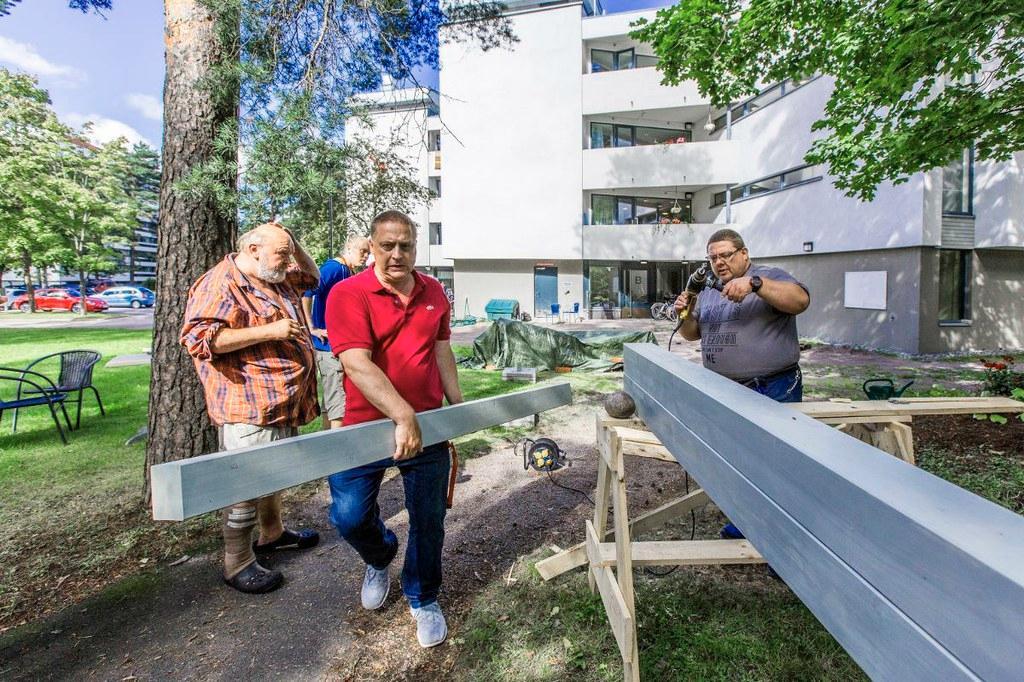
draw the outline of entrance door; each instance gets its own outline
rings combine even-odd
[[[534,316],[551,314],[551,306],[558,302],[557,277],[557,267],[549,266],[535,266],[535,307]]]
[[[645,269],[627,269],[628,283],[628,288],[627,293],[630,300],[630,306],[634,308],[646,308],[649,306],[648,297],[648,271]]]

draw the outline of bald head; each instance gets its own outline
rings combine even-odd
[[[278,283],[284,281],[294,252],[294,247],[291,236],[279,223],[269,222],[258,226],[238,238],[238,257],[235,261],[243,271],[269,283]]]

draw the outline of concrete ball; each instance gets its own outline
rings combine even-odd
[[[604,404],[605,410],[610,417],[620,419],[626,419],[633,416],[636,409],[635,402],[629,394],[623,391],[616,391],[605,397]]]

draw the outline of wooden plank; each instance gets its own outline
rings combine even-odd
[[[680,566],[742,564],[755,564],[764,563],[764,557],[746,540],[679,540],[675,541],[632,541],[632,562],[634,566]],[[616,561],[615,543],[603,542],[598,545],[599,560],[596,566],[612,566]]]
[[[683,359],[649,345],[627,345],[625,385],[646,424],[673,453],[870,677],[877,679],[1019,679],[1024,658],[1024,518],[864,444]]]
[[[854,416],[876,416],[907,415],[912,416],[956,414],[991,413],[1017,413],[1024,412],[1024,403],[1004,397],[971,397],[969,398],[911,398],[881,401],[852,401],[847,403],[819,402],[789,403],[788,407],[815,418]]]
[[[837,425],[851,423],[911,423],[913,419],[911,415],[863,416],[857,416],[847,415],[840,417],[821,417],[814,415],[809,415],[821,423],[831,425]]]
[[[394,423],[388,419],[300,436],[265,445],[222,452],[161,464],[151,468],[154,520],[180,520],[225,507],[233,503],[252,499],[341,471],[390,457],[394,450]],[[439,443],[461,435],[571,403],[571,389],[567,383],[548,386],[477,400],[424,412],[417,415],[425,445]]]
[[[676,459],[664,446],[658,445],[647,445],[623,442],[623,455],[625,455],[641,457],[663,461],[677,463]]]
[[[703,506],[711,501],[702,489],[698,489],[681,498],[673,500],[653,510],[635,518],[630,523],[630,536],[634,537],[642,533],[658,528],[692,510]],[[535,567],[544,580],[549,580],[573,569],[586,565],[587,559],[585,541],[536,563]],[[609,531],[604,533],[605,540],[613,534]],[[599,490],[600,488],[600,472],[599,474]]]
[[[904,424],[892,423],[887,426],[896,436],[900,455],[903,460],[913,465],[916,464],[915,459],[912,431],[910,427]]]
[[[633,618],[624,602],[623,597],[611,568],[605,567],[594,570],[597,584],[611,629],[624,662],[631,661],[636,638]],[[589,519],[586,523],[586,543],[588,554],[595,559],[599,559],[601,553],[598,548],[597,535]]]
[[[612,482],[613,518],[615,533],[614,543],[616,559],[615,564],[615,576],[625,605],[632,623],[636,623],[635,599],[631,550],[631,537],[629,531],[628,500],[625,479],[625,467],[620,438],[615,429],[609,429],[610,447],[613,464],[612,470],[614,474]],[[634,630],[629,654],[623,656],[624,678],[627,682],[639,679],[639,658],[636,638]],[[591,536],[597,538],[596,532]]]
[[[610,429],[622,440],[634,443],[656,445],[661,445],[660,440],[650,431],[621,426],[615,426]]]
[[[598,476],[595,494],[595,506],[593,524],[599,537],[604,536],[607,522],[610,492],[610,470],[603,456],[598,460]],[[606,442],[609,431],[601,422],[599,417],[597,424],[597,437],[599,450],[603,452],[606,447]],[[588,584],[592,594],[597,589],[596,577],[593,571],[588,571]],[[586,563],[584,559],[579,565]]]

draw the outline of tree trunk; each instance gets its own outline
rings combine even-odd
[[[32,260],[32,252],[28,249],[23,249],[22,254],[22,264],[24,281],[25,281],[26,294],[30,308],[30,312],[36,312],[35,291],[31,276]]]
[[[80,305],[81,309],[79,313],[80,316],[85,316],[87,313],[86,303],[87,291],[87,274],[83,271],[79,269],[79,283]]]
[[[208,418],[202,390],[191,360],[178,342],[189,288],[195,280],[231,251],[237,228],[235,220],[219,213],[212,198],[196,198],[175,193],[175,184],[215,155],[214,140],[220,126],[237,115],[237,97],[212,92],[204,82],[216,65],[238,59],[237,40],[226,46],[218,38],[214,16],[197,0],[165,0],[165,37],[166,71],[164,91],[164,126],[157,263],[156,296],[144,498],[147,504],[150,497],[149,466],[217,450],[216,432]]]

